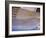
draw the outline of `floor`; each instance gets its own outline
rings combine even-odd
[[[40,27],[40,22],[39,24],[40,20],[38,19],[33,18],[33,19],[21,20],[16,19],[16,17],[13,17],[12,28],[13,31],[21,31],[32,30],[39,30],[40,29],[39,25]]]

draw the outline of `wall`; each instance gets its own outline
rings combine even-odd
[[[25,7],[21,8],[29,11],[31,10],[32,11],[36,11],[37,8],[32,8],[34,7],[30,8],[26,7],[24,8]]]
[[[5,38],[4,36],[5,36],[5,0],[0,0],[0,38]],[[45,36],[29,36],[29,37],[18,37],[18,38],[46,38],[46,33],[45,33]],[[30,0],[30,1],[34,1],[34,2],[45,2],[46,0]],[[27,0],[24,0],[27,1]],[[28,1],[29,1],[29,0]],[[45,8],[46,9],[46,8]],[[46,13],[45,14],[46,14]],[[46,15],[45,16],[46,16]],[[46,19],[46,18],[45,18]],[[46,20],[45,21],[46,21]],[[46,26],[45,26],[46,27]],[[46,29],[46,28],[45,29]],[[46,32],[46,31],[45,31]]]

